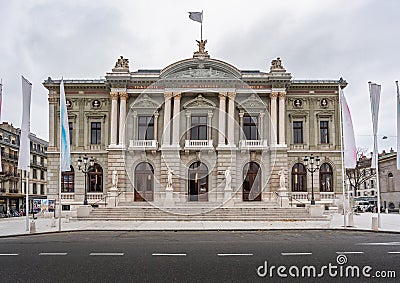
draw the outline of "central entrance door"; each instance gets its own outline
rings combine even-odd
[[[248,162],[244,167],[243,174],[244,178],[243,180],[242,189],[243,201],[261,201],[261,174],[260,167],[257,163],[253,162]]]
[[[137,165],[135,169],[135,186],[134,201],[153,201],[154,195],[154,172],[153,168],[150,164],[146,162],[142,162]]]
[[[208,170],[207,166],[203,163],[198,161],[190,165],[189,170],[189,176],[188,193],[190,201],[208,201]]]

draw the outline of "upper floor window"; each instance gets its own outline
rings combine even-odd
[[[35,169],[32,170],[33,174],[33,179],[37,179],[37,170]]]
[[[328,144],[329,142],[329,131],[328,129],[329,125],[328,121],[320,121],[320,140],[321,144]]]
[[[258,122],[258,117],[248,115],[244,115],[243,118],[243,131],[246,139],[249,140],[258,140],[258,130],[257,126]]]
[[[154,117],[152,116],[139,116],[138,119],[138,139],[141,140],[153,140],[154,138]]]
[[[299,144],[303,143],[303,122],[301,121],[294,121],[293,124],[293,143],[295,144]]]
[[[101,122],[91,122],[91,144],[101,144]]]
[[[207,116],[192,116],[191,119],[191,128],[190,132],[191,134],[190,136],[191,140],[207,140]]]

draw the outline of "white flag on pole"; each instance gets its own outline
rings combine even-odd
[[[344,151],[344,168],[356,168],[357,156],[356,145],[355,141],[353,125],[350,110],[348,106],[347,102],[342,89],[340,91],[340,98],[342,110],[343,120],[343,129]]]
[[[378,120],[379,111],[380,97],[381,89],[381,85],[369,82],[370,101],[371,105],[372,119],[373,127],[374,143],[374,147],[371,165],[371,168],[376,168],[377,158],[378,153],[377,142]]]
[[[18,169],[29,171],[30,161],[30,141],[29,137],[30,129],[30,115],[31,97],[31,93],[32,85],[27,79],[22,76],[22,102],[23,102],[21,130],[20,141],[20,147],[18,163]]]
[[[194,21],[201,23],[202,23],[203,19],[203,12],[189,12],[189,18]]]
[[[397,170],[400,170],[400,93],[399,88],[398,81],[396,81],[397,93]]]
[[[71,162],[70,157],[70,141],[69,130],[68,115],[67,111],[65,93],[63,80],[62,78],[60,86],[60,118],[61,132],[60,153],[61,167],[61,172],[70,171]]]

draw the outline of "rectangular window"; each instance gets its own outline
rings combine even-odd
[[[33,194],[37,194],[37,184],[35,183],[33,183]]]
[[[44,186],[44,184],[40,184],[40,193],[41,195],[45,195]]]
[[[154,117],[152,116],[139,116],[138,119],[138,139],[141,140],[153,140],[154,138]]]
[[[294,144],[302,144],[303,142],[303,122],[301,121],[294,121],[293,124],[293,140]]]
[[[33,179],[37,179],[37,170],[35,169],[32,170],[33,175]]]
[[[321,144],[328,144],[329,142],[329,132],[328,128],[329,124],[328,121],[320,121],[320,138]]]
[[[258,118],[254,116],[246,115],[243,118],[243,130],[246,140],[258,140],[258,127],[257,129],[258,122]]]
[[[42,180],[46,179],[44,177],[44,172],[42,169],[40,172],[40,179]]]
[[[73,122],[69,122],[68,125],[69,123],[69,133],[70,143],[72,146],[73,134]]]
[[[191,140],[207,140],[207,117],[205,116],[192,116],[191,119],[191,133],[190,131],[191,136]]]
[[[91,144],[101,144],[101,122],[91,122]]]

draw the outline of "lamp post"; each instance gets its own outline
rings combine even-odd
[[[77,161],[78,165],[78,170],[80,170],[85,175],[84,188],[84,205],[88,205],[87,196],[87,175],[91,166],[92,168],[94,165],[94,159],[92,156],[89,161],[89,167],[88,164],[88,157],[85,153],[82,160],[81,156],[79,156]],[[82,169],[81,170],[82,164],[83,161],[84,168]]]
[[[320,158],[317,156],[315,160],[316,162],[316,167],[314,167],[314,156],[312,153],[309,158],[306,155],[303,161],[306,168],[311,174],[311,186],[312,190],[311,201],[311,205],[315,205],[314,193],[313,180],[313,175],[318,169],[319,171],[320,162]]]

